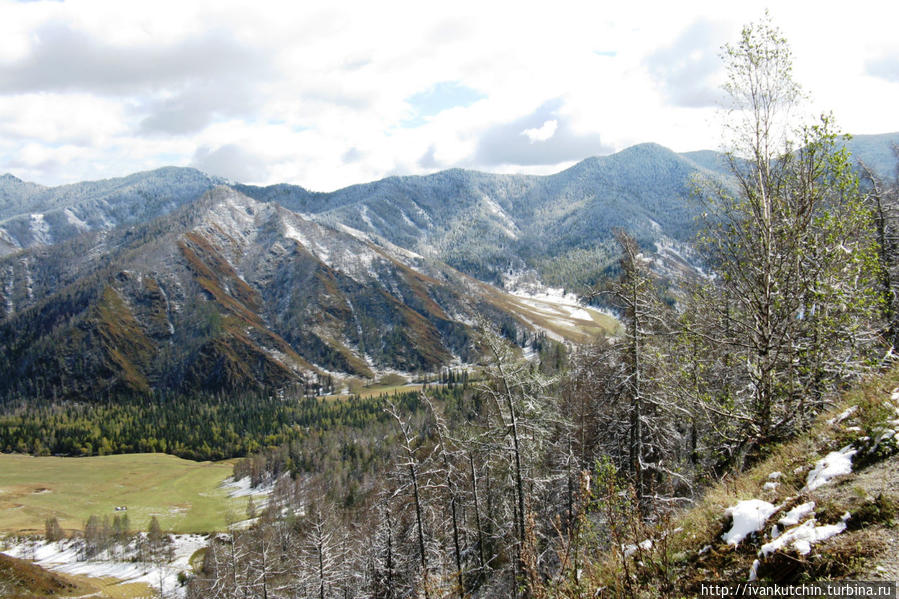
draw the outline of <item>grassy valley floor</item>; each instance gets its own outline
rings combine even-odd
[[[243,518],[247,497],[229,497],[228,490],[220,486],[232,473],[232,462],[195,462],[163,454],[136,454],[70,458],[0,454],[0,533],[43,533],[46,518],[56,517],[64,530],[81,529],[90,515],[106,516],[127,513],[133,530],[146,529],[150,518],[155,515],[164,530],[181,533],[208,532],[225,529],[229,511],[239,519]],[[127,512],[115,512],[115,506],[127,506]]]

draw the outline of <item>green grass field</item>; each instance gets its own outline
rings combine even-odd
[[[164,530],[183,533],[222,530],[227,526],[226,515],[229,510],[240,520],[244,517],[247,498],[229,498],[226,491],[218,485],[232,473],[231,462],[194,462],[163,454],[137,454],[76,458],[42,457],[0,454],[0,532],[43,532],[45,519],[55,516],[64,529],[80,529],[91,514],[113,518],[115,506],[126,506],[131,528],[145,531],[152,515],[156,515]]]

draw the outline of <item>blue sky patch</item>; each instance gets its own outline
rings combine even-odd
[[[409,96],[405,100],[412,109],[412,116],[401,123],[402,127],[411,128],[423,125],[428,118],[451,108],[468,106],[487,96],[456,81],[439,82],[427,90]]]

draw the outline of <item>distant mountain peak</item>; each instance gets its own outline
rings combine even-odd
[[[0,184],[7,185],[12,185],[18,187],[27,187],[33,189],[44,189],[44,186],[23,180],[10,173],[6,173],[0,176]]]
[[[666,147],[655,142],[643,142],[628,147],[617,152],[617,154],[625,154],[631,152],[645,152],[645,151],[673,153],[673,151]]]

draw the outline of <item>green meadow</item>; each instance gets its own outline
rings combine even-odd
[[[91,457],[34,457],[23,455],[0,454],[0,532],[43,532],[45,519],[55,516],[64,529],[80,529],[91,514],[112,518],[116,514],[128,513],[131,529],[145,531],[150,519],[155,514],[164,530],[181,533],[208,532],[226,528],[228,511],[239,519],[244,518],[247,497],[229,498],[227,491],[219,486],[232,472],[232,462],[195,462],[164,454],[134,454]],[[127,506],[127,512],[115,512],[115,506]]]

